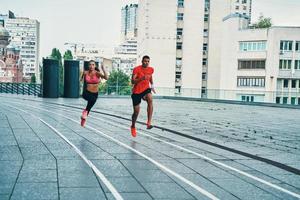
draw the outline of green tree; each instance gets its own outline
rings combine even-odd
[[[50,57],[53,59],[55,59],[59,61],[59,86],[60,96],[63,96],[64,80],[64,71],[62,63],[62,56],[59,50],[60,49],[54,48],[53,47],[52,52]]]
[[[257,22],[253,24],[254,28],[262,29],[263,28],[270,28],[272,25],[272,19],[270,18],[264,17],[263,15],[259,15],[261,16],[259,17],[258,22]]]
[[[31,77],[31,83],[35,84],[36,82],[36,77],[34,73]]]
[[[63,58],[65,59],[63,60],[73,60],[73,56],[71,51],[69,50],[67,50],[64,54]]]
[[[109,78],[103,86],[100,86],[100,92],[104,92],[109,94],[128,95],[129,95],[131,91],[130,82],[130,77],[126,74],[123,72],[119,70],[115,70],[110,73]]]

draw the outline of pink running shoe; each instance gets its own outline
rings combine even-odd
[[[86,119],[81,119],[81,126],[84,127],[85,125]]]
[[[82,113],[82,114],[81,118],[84,119],[86,119],[88,114],[88,112],[85,108]]]

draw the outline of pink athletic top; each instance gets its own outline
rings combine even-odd
[[[85,76],[85,80],[87,84],[96,84],[100,83],[100,77],[98,77],[95,75],[91,76],[87,74]]]

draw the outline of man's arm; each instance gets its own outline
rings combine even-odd
[[[131,84],[132,82],[132,84],[136,84],[144,80],[146,80],[146,78],[148,77],[144,76],[140,78],[137,78],[137,74],[132,74]]]
[[[149,79],[151,86],[151,90],[154,91],[152,92],[156,94],[156,92],[154,86],[153,79],[151,75],[150,81]]]

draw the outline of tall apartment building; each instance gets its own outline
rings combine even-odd
[[[136,66],[137,62],[137,24],[138,4],[130,4],[122,8],[121,13],[121,44],[117,47],[115,49],[115,54],[112,59],[113,61],[113,69],[122,71],[128,75],[131,75],[132,71],[132,69]]]
[[[138,60],[147,53],[151,58],[151,63],[155,68],[154,78],[157,87],[162,89],[158,92],[164,93],[167,89],[168,94],[179,93],[185,96],[206,96],[210,78],[214,79],[215,71],[211,71],[211,78],[208,68],[211,66],[220,66],[221,49],[219,48],[220,40],[222,34],[221,29],[224,17],[232,13],[238,13],[247,16],[251,13],[251,0],[216,0],[212,1],[208,0],[171,0],[167,1],[153,0],[139,0],[138,21]],[[213,68],[213,70],[218,70],[218,68]]]
[[[0,15],[0,20],[4,23],[4,27],[6,28],[9,33],[10,37],[10,44],[20,49],[21,60],[23,67],[23,75],[24,81],[30,81],[32,75],[35,75],[37,82],[40,82],[39,77],[39,57],[40,45],[39,47],[40,39],[40,25],[38,21],[34,19],[32,19],[21,17],[15,17],[14,12],[13,14],[10,10],[8,15]]]
[[[138,4],[129,4],[131,5],[127,5],[121,9],[121,40],[123,41],[132,39],[137,37],[137,16]]]

